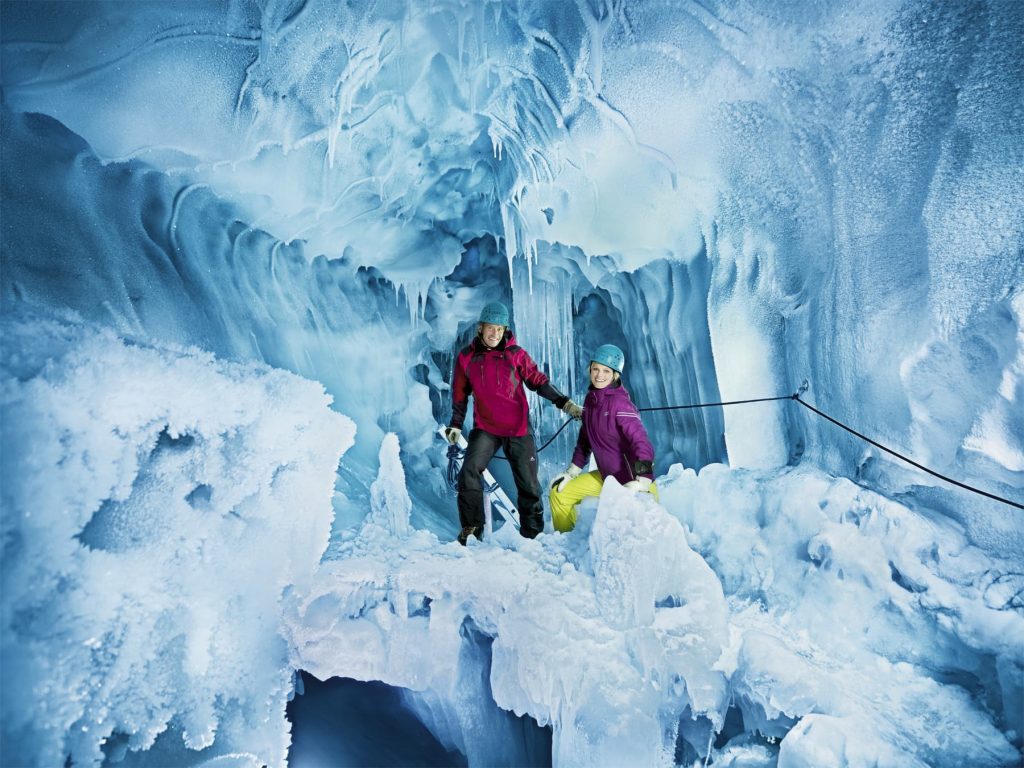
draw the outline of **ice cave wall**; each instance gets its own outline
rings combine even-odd
[[[1021,197],[1024,6],[1009,0],[952,4],[880,2],[774,4],[520,3],[6,3],[2,4],[2,302],[5,315],[35,309],[73,313],[130,338],[196,346],[229,360],[256,359],[321,382],[359,429],[342,466],[335,512],[359,515],[385,431],[398,432],[414,494],[441,494],[431,430],[444,417],[451,354],[485,300],[511,301],[520,338],[560,383],[580,394],[586,349],[609,339],[624,345],[630,362],[628,382],[642,406],[789,393],[808,379],[810,399],[831,414],[951,475],[1019,500],[1024,470],[1024,319]],[[727,459],[735,467],[769,468],[799,459],[953,517],[983,550],[1010,561],[1024,554],[1024,528],[1006,508],[927,481],[788,405],[651,417],[660,458],[694,467]],[[442,532],[453,522],[417,503],[414,524]],[[384,353],[394,361],[370,390],[363,379]],[[559,416],[538,408],[538,432],[549,434]]]
[[[1014,181],[1022,168],[1020,97],[1022,12],[1018,3],[997,0],[955,4],[876,2],[667,6],[629,3],[374,3],[104,4],[5,4],[4,101],[12,111],[50,114],[83,137],[106,165],[89,164],[81,148],[68,191],[83,237],[46,250],[26,232],[5,268],[5,297],[72,306],[113,324],[265,359],[348,391],[337,361],[359,359],[340,328],[378,326],[379,341],[399,348],[395,387],[379,405],[353,404],[360,422],[398,422],[408,445],[433,420],[420,415],[428,397],[442,419],[447,358],[483,299],[503,296],[515,305],[517,328],[558,380],[580,386],[582,357],[601,329],[626,344],[637,399],[645,405],[789,393],[807,378],[813,400],[831,414],[944,470],[1010,494],[1021,481],[1019,366],[1021,213]],[[915,487],[995,547],[1022,546],[993,505],[922,482],[830,426],[785,406],[666,418],[661,455],[696,467],[727,456],[734,465],[773,466],[804,455],[828,468],[901,493]],[[40,289],[37,263],[80,245],[88,256],[70,258],[88,282],[107,274],[108,309]],[[407,313],[351,300],[361,266],[392,282]],[[177,286],[192,293],[183,310],[167,280],[133,279],[139,250],[178,265]],[[482,239],[490,260],[468,280],[456,276],[468,244]],[[606,322],[568,324],[597,303]],[[437,316],[466,318],[456,327],[422,322]],[[119,193],[132,198],[115,212],[102,202]],[[132,207],[143,225],[113,226]],[[429,393],[405,385],[416,368]],[[4,178],[43,166],[28,159]],[[164,310],[138,311],[130,295]],[[538,431],[552,431],[558,420],[547,414]],[[128,185],[104,188],[120,173]]]

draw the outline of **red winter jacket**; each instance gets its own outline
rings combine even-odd
[[[567,402],[568,398],[551,385],[547,376],[539,370],[527,352],[517,345],[511,331],[506,331],[503,340],[493,349],[486,347],[478,337],[460,352],[455,361],[452,388],[453,405],[450,426],[461,429],[465,420],[469,395],[474,396],[474,426],[498,437],[515,437],[527,435],[529,429],[527,400],[523,385],[561,407]]]

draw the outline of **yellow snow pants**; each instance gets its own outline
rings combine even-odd
[[[552,488],[549,494],[549,501],[553,524],[556,530],[564,533],[574,529],[577,519],[577,506],[584,498],[599,496],[604,483],[599,471],[584,472],[568,482],[560,492]],[[658,495],[656,485],[652,483],[649,490],[658,500]]]

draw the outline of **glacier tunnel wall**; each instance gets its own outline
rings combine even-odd
[[[466,327],[422,322],[431,313],[471,320],[479,304],[494,295],[514,302],[518,331],[559,381],[580,391],[584,352],[601,331],[627,345],[632,383],[643,406],[790,393],[806,378],[818,406],[934,466],[1006,493],[1020,481],[1019,418],[1014,409],[1015,332],[1021,320],[1012,299],[1021,281],[1021,222],[1012,179],[1021,166],[1019,96],[1021,12],[1013,2],[796,4],[787,10],[753,4],[685,8],[624,3],[335,4],[328,3],[77,5],[13,2],[5,7],[4,102],[15,113],[47,113],[80,135],[105,164],[70,174],[85,238],[57,249],[86,248],[112,293],[106,322],[270,361],[343,388],[336,360],[359,359],[335,338],[341,325],[364,327],[374,310],[353,306],[350,289],[319,291],[325,270],[343,282],[373,271],[396,286],[396,308],[381,308],[402,357],[386,407],[366,404],[360,424],[382,420],[380,411],[407,412],[406,440],[432,420],[411,415],[409,372],[419,366],[437,402],[448,372],[431,358],[449,354]],[[930,494],[967,525],[1008,534],[997,508],[923,481],[805,413],[761,407],[667,419],[657,432],[665,461],[697,466],[728,457],[735,465],[772,466],[803,455],[831,469],[890,489]],[[175,308],[159,318],[129,307],[133,266],[117,267],[127,247],[181,261],[179,286],[199,292],[178,307],[171,286],[145,279],[146,303]],[[96,177],[119,172],[151,195],[139,217],[164,217],[166,234],[132,239],[97,192]],[[494,240],[510,275],[484,271],[460,282],[456,271],[470,242]],[[278,305],[248,313],[254,299],[213,275],[257,270],[267,264],[255,302]],[[8,259],[4,298],[32,281]],[[18,243],[18,259],[50,259],[40,244]],[[569,322],[596,302],[603,305],[601,322]],[[298,285],[282,291],[275,279],[289,260]],[[50,296],[54,304],[82,308],[68,296]],[[541,434],[558,422],[539,411]],[[7,241],[18,236],[8,216]]]
[[[194,347],[231,364],[264,363],[319,382],[357,429],[334,484],[335,533],[362,522],[385,433],[399,435],[416,525],[450,538],[456,526],[433,430],[447,418],[451,362],[486,301],[508,301],[519,341],[577,400],[584,394],[587,351],[610,340],[627,350],[626,381],[641,408],[789,394],[807,380],[810,403],[945,474],[1021,502],[1024,480],[1024,215],[1019,180],[1024,172],[1024,5],[1011,0],[690,3],[576,2],[334,2],[330,0],[194,2],[11,2],[1,4],[0,302],[9,321],[95,326],[142,345]],[[962,526],[970,542],[1000,560],[1024,559],[1024,526],[1015,510],[925,477],[790,403],[648,414],[661,473],[677,462],[694,469],[721,462],[762,472],[794,463],[819,467]],[[562,469],[573,439],[566,431],[541,457],[545,470]],[[533,402],[535,430],[544,439],[561,425],[560,413]]]

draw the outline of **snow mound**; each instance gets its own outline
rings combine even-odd
[[[2,723],[3,764],[93,765],[150,747],[173,763],[186,748],[234,764],[282,764],[290,741],[283,709],[293,687],[287,647],[281,629],[282,595],[308,587],[330,534],[332,479],[341,454],[353,441],[354,427],[348,419],[331,411],[321,386],[263,365],[227,363],[194,349],[161,349],[124,340],[68,319],[6,316],[2,319],[3,350],[0,377],[3,462]]]
[[[289,616],[294,665],[324,679],[334,676],[379,681],[406,689],[412,708],[443,745],[472,756],[470,764],[489,764],[515,754],[524,765],[534,746],[490,705],[552,727],[552,761],[559,766],[679,765],[709,759],[724,765],[1011,765],[1019,758],[1012,721],[1019,698],[1023,618],[1019,605],[996,599],[994,564],[1012,578],[1012,563],[996,563],[971,546],[947,521],[935,522],[893,501],[811,469],[758,472],[711,465],[698,475],[677,465],[660,482],[662,504],[608,481],[599,499],[583,502],[576,531],[524,540],[508,525],[484,542],[464,548],[421,530],[397,537],[372,519],[342,546]],[[384,469],[377,486],[394,488],[398,469]]]
[[[718,667],[729,673],[732,699],[743,715],[744,730],[780,739],[779,766],[844,765],[1011,765],[1020,757],[1007,739],[1018,738],[1024,662],[1024,606],[997,585],[1020,582],[1019,564],[996,559],[968,543],[961,529],[944,517],[914,510],[849,482],[806,467],[763,473],[709,464],[698,475],[677,465],[659,482],[663,503],[690,530],[690,543],[721,579],[729,601],[732,642]]]
[[[505,526],[483,545],[439,544],[434,535],[420,530],[404,539],[378,535],[382,528],[370,521],[339,560],[325,563],[315,585],[295,607],[291,628],[297,666],[323,679],[333,676],[380,681],[422,693],[423,708],[434,712],[428,722],[442,743],[466,750],[478,728],[478,704],[460,697],[459,682],[473,675],[469,668],[485,664],[490,668],[488,687],[498,707],[554,727],[554,760],[557,765],[661,764],[673,754],[681,715],[718,721],[725,705],[726,677],[712,668],[728,641],[727,610],[719,581],[700,557],[687,546],[684,528],[649,497],[636,497],[610,479],[594,516],[594,502],[583,505],[581,526],[571,535],[545,534],[531,541]],[[483,636],[491,646],[486,658],[466,650]],[[525,746],[491,738],[493,754]]]

